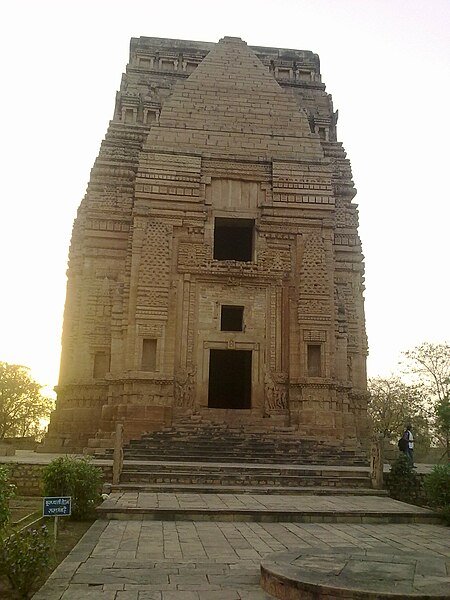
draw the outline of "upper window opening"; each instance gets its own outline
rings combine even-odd
[[[215,218],[214,241],[214,259],[219,260],[232,260],[244,262],[251,262],[253,258],[253,252],[254,220],[250,219]]]
[[[94,357],[93,376],[95,379],[104,378],[109,371],[110,366],[109,364],[110,360],[109,353],[102,351],[95,353]]]
[[[156,368],[156,363],[157,339],[143,339],[142,348],[142,354],[141,369],[147,371],[154,371]]]
[[[221,308],[221,331],[243,331],[243,316],[244,308],[243,306],[239,306],[223,305]]]
[[[307,369],[309,377],[321,377],[321,345],[312,344],[308,344],[307,349]]]

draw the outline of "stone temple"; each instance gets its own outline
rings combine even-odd
[[[358,231],[358,217],[350,165],[336,131],[337,115],[320,76],[319,56],[309,51],[249,46],[239,38],[226,37],[216,43],[142,37],[131,40],[130,59],[116,97],[115,110],[76,217],[70,249],[58,398],[44,446],[48,449],[80,450],[110,445],[116,423],[123,423],[127,440],[172,426],[184,415],[195,415],[208,421],[262,431],[287,426],[300,439],[319,440],[338,447],[357,448],[367,438],[366,341],[363,301],[363,259]]]

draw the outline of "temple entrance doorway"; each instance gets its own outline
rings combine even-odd
[[[210,355],[208,401],[208,408],[235,409],[251,409],[251,382],[252,360],[252,351],[244,350],[224,350],[210,349]]]

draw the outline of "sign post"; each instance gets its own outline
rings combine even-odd
[[[58,497],[43,497],[43,516],[54,517],[54,537],[55,543],[57,538],[58,521],[58,517],[63,516],[71,516],[71,502],[72,498],[69,496],[62,496]]]

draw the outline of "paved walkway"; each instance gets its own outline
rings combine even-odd
[[[39,592],[34,596],[34,600],[267,600],[273,598],[260,589],[260,561],[275,552],[288,551],[298,552],[304,549],[325,551],[366,549],[398,556],[404,556],[417,551],[442,560],[450,557],[450,530],[440,525],[378,525],[267,523],[124,521],[97,521]],[[363,580],[374,568],[369,562],[357,572],[357,580]]]
[[[344,551],[351,561],[352,553],[364,550],[391,557],[391,563],[400,564],[400,558],[419,552],[426,555],[427,565],[441,565],[428,569],[427,577],[438,577],[437,585],[450,585],[448,560],[450,556],[450,529],[434,524],[376,524],[383,512],[394,516],[421,519],[429,515],[426,510],[404,504],[387,498],[359,496],[279,496],[251,494],[179,494],[140,492],[114,492],[105,504],[109,509],[142,511],[129,521],[123,513],[121,520],[98,520],[35,596],[33,600],[269,600],[273,598],[260,588],[261,560],[269,561],[276,553],[293,552],[288,560],[296,561],[303,551],[315,556],[325,553],[328,557]],[[1,457],[0,462],[20,462],[32,464],[46,464],[57,456],[18,451],[15,457]],[[272,515],[276,512],[287,514],[303,512],[316,521],[320,513],[325,516],[323,522],[275,522]],[[191,512],[188,520],[164,520],[155,513],[148,521],[144,512],[148,511]],[[374,566],[370,561],[356,561],[355,581],[372,578]],[[350,515],[346,522],[329,522],[339,513],[339,520],[345,520],[343,513]],[[251,514],[268,515],[268,520],[255,518],[249,521]],[[366,520],[355,523],[352,519],[359,514],[364,514]],[[195,520],[195,511],[204,516],[204,520]],[[234,520],[239,511],[242,519]],[[424,466],[423,473],[431,467]],[[441,569],[445,564],[446,574]]]

